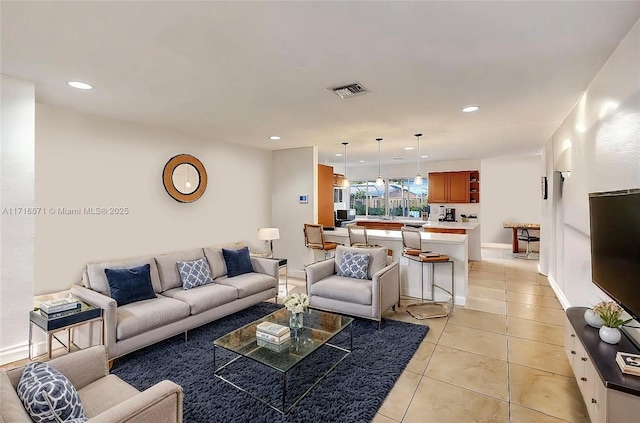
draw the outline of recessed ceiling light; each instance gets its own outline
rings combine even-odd
[[[342,157],[342,153],[335,153],[335,156],[338,157]]]
[[[361,163],[367,162],[364,160],[359,160],[360,164]]]
[[[273,135],[275,136],[270,136],[269,139],[272,140],[279,140],[282,138],[279,136]]]
[[[93,88],[90,84],[82,82],[76,81],[69,81],[68,84],[70,86],[79,89],[85,90],[89,90]]]
[[[476,105],[470,105],[463,108],[462,111],[466,113],[478,111],[480,107]]]
[[[405,159],[401,157],[393,157],[393,160],[400,161]]]
[[[421,158],[428,158],[428,155],[422,155]]]
[[[415,148],[410,146],[408,147],[404,147],[404,150],[412,150]]]

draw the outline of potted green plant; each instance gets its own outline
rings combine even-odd
[[[603,325],[599,330],[599,335],[602,341],[611,344],[617,344],[621,338],[621,334],[619,328],[632,320],[630,319],[626,320],[622,320],[621,317],[623,310],[619,305],[612,301],[602,301],[594,306],[593,311],[599,316],[602,321]]]

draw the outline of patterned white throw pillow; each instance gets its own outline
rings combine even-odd
[[[186,290],[213,282],[211,275],[211,270],[205,257],[193,261],[181,262],[182,261],[177,262],[178,269],[183,285],[183,289]]]
[[[341,263],[338,269],[337,274],[338,276],[342,276],[360,279],[368,279],[367,274],[371,255],[367,254],[348,252],[344,252]]]
[[[30,415],[34,422],[40,423],[83,422],[87,420],[77,391],[68,379],[58,371],[45,363],[35,362],[27,365],[24,370],[17,386],[17,392],[26,410]]]

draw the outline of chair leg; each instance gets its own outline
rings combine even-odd
[[[378,330],[381,330],[381,323],[382,319],[381,317],[378,321]]]

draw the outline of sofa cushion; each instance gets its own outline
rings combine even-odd
[[[170,289],[182,286],[182,281],[179,274],[177,264],[178,261],[193,261],[198,259],[204,257],[204,251],[200,248],[187,250],[156,256],[155,259],[158,269],[162,291],[166,291]]]
[[[111,297],[116,300],[118,306],[122,306],[134,302],[149,299],[156,298],[150,278],[150,264],[145,265],[128,269],[105,269],[105,273],[109,284]]]
[[[139,391],[130,385],[114,375],[107,375],[80,389],[78,393],[82,402],[87,417],[92,418],[109,409],[137,395]]]
[[[260,273],[252,273],[248,273],[231,278],[227,277],[217,278],[215,283],[230,286],[236,288],[238,292],[238,298],[242,298],[274,288],[277,286],[277,281],[274,277]]]
[[[35,362],[26,365],[17,386],[17,393],[34,422],[41,423],[54,423],[76,419],[81,422],[86,420],[83,407],[78,393],[67,377],[46,363]]]
[[[233,301],[238,298],[238,290],[233,287],[214,283],[196,287],[192,289],[186,290],[180,288],[176,288],[165,292],[162,295],[179,300],[189,305],[191,314],[194,315],[213,308]]]
[[[187,262],[179,261],[177,263],[178,269],[182,283],[182,287],[186,290],[213,282],[211,274],[210,268],[205,257],[196,260]]]
[[[117,319],[116,336],[117,340],[123,340],[148,331],[185,318],[190,315],[190,308],[188,304],[178,300],[158,295],[156,299],[145,300],[125,305],[117,308]]]
[[[237,250],[231,250],[223,248],[222,250],[227,270],[227,277],[233,277],[244,274],[254,272],[254,269],[252,265],[248,246]]]
[[[222,251],[222,248],[230,249],[235,250],[240,249],[248,245],[244,242],[238,242],[234,243],[204,248],[204,252],[208,262],[211,269],[213,279],[218,278],[227,274],[227,270],[225,262]]]
[[[387,265],[387,249],[382,247],[368,248],[349,247],[343,246],[339,246],[336,248],[335,259],[335,273],[337,273],[342,261],[343,254],[346,252],[370,254],[371,258],[367,275],[367,279],[373,279],[373,275],[382,269]]]
[[[110,288],[104,271],[106,268],[113,269],[123,269],[141,266],[145,264],[150,264],[150,274],[154,292],[159,293],[162,289],[159,274],[154,257],[142,257],[133,259],[95,263],[91,263],[87,265],[87,287],[93,290],[108,296],[110,295]]]
[[[354,303],[365,305],[372,305],[372,282],[369,280],[362,280],[335,275],[328,278],[323,279],[311,285],[310,292],[312,296],[318,296],[345,302]]]
[[[368,271],[370,259],[370,255],[369,254],[345,252],[337,273],[338,276],[350,277],[360,279],[368,279]]]

